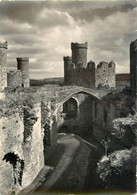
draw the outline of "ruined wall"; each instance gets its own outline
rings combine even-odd
[[[8,194],[13,190],[14,190],[19,187],[20,189],[21,187],[19,184],[19,178],[17,174],[17,172],[21,173],[21,163],[19,167],[17,167],[17,161],[16,156],[17,157],[21,160],[24,160],[22,147],[21,143],[23,142],[23,133],[24,129],[22,112],[20,113],[16,113],[9,116],[1,116],[0,121],[1,136],[0,149],[0,154],[1,152],[0,159],[0,193],[3,194]],[[10,159],[10,155],[12,155],[15,156],[13,159],[12,156]],[[18,181],[15,181],[15,177],[16,179]],[[9,158],[8,159],[8,154],[9,156]],[[7,159],[6,157],[7,154]],[[21,184],[22,186],[22,181]],[[20,172],[19,170],[20,168]]]
[[[7,88],[7,42],[3,43],[0,43],[0,91],[2,91],[6,86]]]
[[[96,69],[95,78],[96,76],[95,83],[96,88],[99,87],[107,86],[111,88],[111,87],[115,87],[115,64],[112,60],[110,63],[104,62],[100,62]]]
[[[9,71],[7,74],[7,85],[13,87],[18,87],[16,86],[22,87],[22,74],[20,70],[16,71]]]
[[[25,187],[33,181],[41,169],[43,168],[44,164],[44,156],[43,149],[44,151],[43,142],[43,132],[41,126],[41,103],[38,103],[34,105],[34,108],[32,108],[31,112],[26,113],[26,123],[24,123],[24,142],[23,148],[24,154],[24,163],[26,163],[26,165],[24,168],[23,182],[23,187]],[[30,126],[28,130],[28,125]],[[27,133],[27,135],[25,135],[25,133]],[[30,133],[29,131],[30,129]],[[25,132],[26,130],[27,132]]]
[[[34,104],[29,101],[25,100],[25,103],[21,104],[19,101],[15,101],[16,97],[15,98],[13,94],[14,99],[6,101],[4,99],[4,105],[2,99],[0,103],[1,108],[0,117],[0,127],[1,131],[0,136],[1,136],[0,151],[1,155],[0,156],[0,193],[5,194],[9,194],[9,192],[19,190],[24,188],[32,182],[35,178],[44,165],[44,158],[43,149],[44,151],[43,142],[43,135],[41,127],[41,103],[36,103]]]
[[[71,83],[72,85],[81,86],[92,88],[96,87],[95,86],[95,64],[94,62],[90,62],[89,61],[88,66],[87,68],[82,68],[80,67],[76,68],[72,68],[71,71]]]
[[[96,69],[95,64],[93,61],[89,61],[87,65],[87,43],[81,43],[83,44],[75,43],[71,43],[72,55],[72,60],[71,57],[64,57],[64,81],[65,85],[71,85],[82,86],[90,88],[106,87],[106,86],[110,88],[113,87],[115,87],[115,64],[112,60],[110,63],[102,62],[100,62]]]
[[[45,162],[46,164],[46,162],[49,157],[51,153],[55,148],[57,144],[57,124],[56,115],[53,115],[53,112],[54,108],[53,108],[50,100],[48,101],[43,101],[41,104],[41,114],[42,118],[41,119],[41,123],[44,134],[43,142],[44,146],[44,150]]]

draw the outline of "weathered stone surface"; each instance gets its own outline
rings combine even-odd
[[[41,127],[41,103],[33,103],[30,114],[29,112],[25,113],[24,110],[24,104],[19,104],[22,103],[18,100],[19,102],[15,104],[16,100],[16,97],[14,93],[14,100],[12,103],[12,98],[4,101],[3,99],[4,106],[1,107],[0,112],[0,130],[1,128],[0,137],[1,137],[0,148],[1,155],[0,156],[0,193],[5,194],[15,190],[19,190],[25,187],[31,183],[35,178],[44,165],[43,141],[43,137]],[[26,140],[25,135],[25,128],[24,118],[28,117],[29,113],[32,118],[28,118],[33,121],[35,117],[37,119],[34,123],[28,123],[27,129],[30,133]],[[13,158],[10,159],[10,156],[15,156],[15,162],[11,162]],[[25,108],[26,110],[26,105]],[[33,111],[33,116],[32,114]]]
[[[7,42],[3,43],[0,43],[0,91],[3,91],[4,88],[7,87]]]
[[[91,88],[105,87],[107,86],[109,88],[115,87],[115,64],[112,60],[110,63],[102,62],[96,67],[94,62],[93,61],[89,61],[87,65],[87,43],[81,43],[83,44],[75,43],[71,43],[72,55],[72,60],[71,57],[64,57],[64,77],[65,85],[73,85],[86,87]]]

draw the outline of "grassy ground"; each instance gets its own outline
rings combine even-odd
[[[65,146],[62,144],[58,143],[56,148],[52,154],[49,158],[48,160],[47,158],[46,165],[52,166],[50,167],[55,167],[58,163],[64,153],[65,149]]]
[[[85,183],[87,173],[88,169],[90,154],[90,148],[79,138],[78,138],[80,141],[80,145],[76,152],[75,156],[67,170],[66,170],[60,178],[55,184],[52,188],[51,192],[55,191],[62,192],[78,192],[83,191],[83,190]]]

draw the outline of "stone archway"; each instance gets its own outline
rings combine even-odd
[[[67,98],[64,94],[64,100],[63,97],[59,103],[58,101],[57,108],[55,108],[59,111],[56,111],[58,117],[57,120],[57,128],[58,128],[57,132],[66,133],[72,133],[77,134],[81,136],[83,135],[86,136],[93,136],[100,141],[101,141],[103,136],[104,130],[106,126],[106,119],[103,119],[107,117],[106,116],[107,111],[106,106],[102,100],[96,95],[94,97],[94,93],[89,92],[85,90],[81,90],[75,93],[70,93]],[[66,113],[64,109],[64,105],[72,104],[75,102],[76,103],[77,101],[77,117],[73,117],[71,114],[72,117],[66,117]],[[71,108],[74,109],[74,104]]]
[[[63,113],[65,114],[65,118],[67,119],[72,118],[76,118],[78,113],[78,106],[79,106],[75,98],[71,97],[73,98],[71,98],[65,102],[64,101],[63,108]]]

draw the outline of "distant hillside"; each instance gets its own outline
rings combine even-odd
[[[62,77],[58,77],[56,78],[49,78],[38,80],[30,79],[30,85],[33,86],[42,86],[46,84],[56,84],[63,85],[64,83],[64,78]]]

